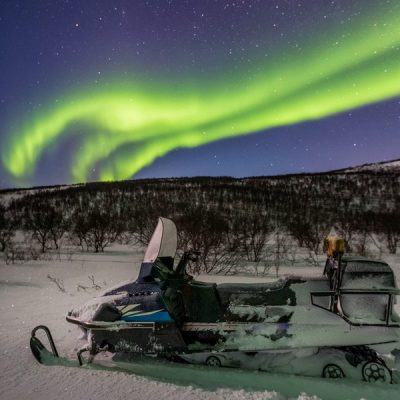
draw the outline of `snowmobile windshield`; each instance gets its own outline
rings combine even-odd
[[[154,263],[158,258],[162,259],[166,259],[170,258],[174,259],[177,247],[177,234],[176,227],[173,221],[165,218],[160,217],[158,223],[147,248],[144,258],[144,263]]]

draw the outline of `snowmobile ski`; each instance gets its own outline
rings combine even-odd
[[[53,358],[60,358],[50,331],[47,327],[43,325],[39,325],[33,329],[31,333],[30,346],[32,353],[39,363],[43,363],[44,359],[43,358],[44,351],[48,355],[52,355]],[[37,338],[36,333],[40,330],[44,331],[46,335],[52,350],[52,354],[47,350],[41,341]]]

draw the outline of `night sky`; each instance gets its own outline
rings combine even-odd
[[[400,158],[400,1],[336,0],[171,1],[3,0],[0,5],[0,188],[136,178],[211,175],[249,176],[322,171],[360,164]]]

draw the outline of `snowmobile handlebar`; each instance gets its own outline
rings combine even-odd
[[[176,272],[181,275],[185,274],[186,268],[188,261],[195,262],[197,262],[201,253],[199,251],[189,250],[184,252],[181,259],[178,264],[176,268]]]
[[[201,252],[193,250],[190,250],[184,253],[185,256],[185,253],[188,260],[193,262],[197,262],[201,254]]]

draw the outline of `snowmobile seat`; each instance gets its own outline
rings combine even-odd
[[[216,287],[220,299],[222,310],[224,315],[230,304],[263,305],[279,305],[296,304],[296,297],[294,291],[289,287],[293,282],[286,279],[281,279],[274,282],[250,284],[246,283],[232,284],[221,284]]]
[[[188,322],[211,322],[209,323],[220,321],[222,316],[220,303],[215,283],[208,283],[192,280],[183,287],[183,296],[186,314]]]

